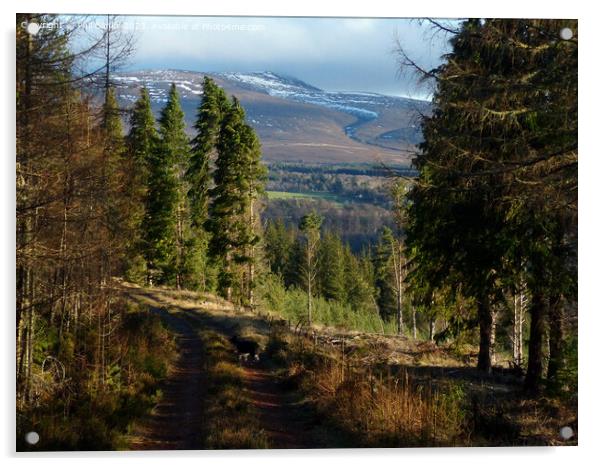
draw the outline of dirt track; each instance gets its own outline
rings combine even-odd
[[[179,357],[162,389],[163,393],[162,399],[147,419],[138,425],[134,431],[130,445],[132,450],[183,450],[200,448],[200,431],[203,412],[202,403],[203,375],[201,371],[203,353],[201,341],[193,327],[184,319],[171,315],[162,308],[154,308],[155,312],[161,313],[167,320],[170,326],[177,335]]]
[[[139,423],[131,436],[130,447],[135,450],[157,450],[202,449],[202,429],[204,388],[203,357],[203,346],[196,327],[210,329],[226,336],[232,336],[237,317],[207,312],[201,308],[193,309],[188,305],[174,303],[159,290],[155,291],[128,289],[127,293],[134,299],[149,305],[154,311],[163,315],[177,336],[179,358],[164,385],[162,399],[148,418]],[[264,364],[256,362],[244,362],[244,388],[248,401],[256,412],[261,427],[267,436],[270,448],[314,448],[318,446],[311,435],[311,418],[298,402],[297,395],[283,387],[278,377]]]

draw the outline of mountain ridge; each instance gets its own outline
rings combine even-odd
[[[230,94],[238,97],[246,111],[248,120],[260,136],[266,161],[335,163],[377,162],[407,165],[415,146],[421,139],[419,116],[430,111],[430,104],[424,101],[369,92],[325,91],[295,77],[271,72],[205,72],[178,70],[143,70],[118,73],[114,76],[119,100],[127,109],[136,101],[140,86],[147,86],[156,115],[166,101],[169,87],[174,82],[180,93],[188,127],[191,132],[202,91],[203,76],[211,77]]]

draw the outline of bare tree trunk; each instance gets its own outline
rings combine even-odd
[[[402,335],[403,331],[403,321],[402,304],[402,300],[401,291],[402,290],[398,289],[397,296],[397,331],[398,335]]]
[[[490,374],[492,367],[492,350],[491,346],[493,326],[493,318],[488,297],[482,297],[477,304],[480,336],[479,351],[477,369]]]
[[[182,199],[179,199],[177,209],[177,252],[176,275],[176,288],[179,290],[182,286],[182,266],[184,258],[183,257],[183,212]]]
[[[254,306],[254,291],[255,269],[255,249],[254,245],[250,245],[250,250],[248,268],[248,299],[249,305],[252,309]],[[255,221],[256,223],[254,208],[254,201],[251,195],[250,204],[250,222],[251,228],[255,228]]]
[[[520,301],[519,316],[517,332],[517,361],[519,366],[522,367],[524,363],[524,332],[525,314],[527,302],[526,294],[523,289],[520,296]]]
[[[429,340],[432,341],[434,340],[435,328],[435,324],[436,324],[434,316],[429,319]]]
[[[524,360],[524,349],[523,351],[525,313],[528,300],[527,299],[526,288],[524,282],[521,281],[519,288],[519,293],[515,295],[514,302],[513,336],[513,356],[514,362],[517,367],[522,367]]]
[[[559,372],[564,368],[565,362],[564,353],[565,337],[564,312],[563,301],[560,295],[556,294],[550,298],[549,314],[550,342],[550,356],[547,375],[548,379],[552,379],[556,378]]]
[[[35,315],[34,306],[30,305],[28,315],[27,347],[27,357],[26,380],[25,398],[28,403],[31,401],[31,383],[32,375],[33,353],[34,344],[35,324]]]
[[[224,268],[228,278],[228,284],[226,290],[226,300],[229,302],[233,301],[232,300],[232,296],[231,273],[231,263],[230,252],[227,252],[225,257],[225,261],[226,263]]]
[[[413,334],[413,338],[416,339],[417,337],[416,317],[416,310],[414,306],[412,306],[412,318]]]
[[[308,242],[307,253],[307,294],[308,304],[307,308],[308,312],[308,325],[311,326],[312,322],[312,277],[311,264],[311,247]]]
[[[492,322],[491,329],[490,344],[491,364],[493,367],[496,363],[496,357],[495,346],[496,340],[497,318],[498,316],[496,311],[492,311]]]
[[[395,283],[397,303],[396,315],[397,327],[398,336],[403,334],[403,317],[402,306],[403,302],[402,298],[403,288],[403,256],[402,245],[400,241],[394,239],[392,242],[392,253],[395,279]]]
[[[536,393],[540,391],[543,372],[543,340],[545,332],[545,301],[542,292],[538,290],[532,293],[530,310],[531,316],[528,362],[527,372],[525,380],[525,390]]]
[[[516,367],[521,367],[523,360],[522,354],[523,344],[523,338],[524,310],[523,304],[524,302],[524,293],[521,289],[519,293],[514,295],[513,318],[512,336],[511,337],[513,349],[513,362]]]

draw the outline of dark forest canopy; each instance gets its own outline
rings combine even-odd
[[[527,387],[538,390],[544,376],[543,347],[546,334],[550,342],[548,380],[557,377],[565,359],[567,311],[573,309],[577,293],[577,22],[562,20],[474,20],[464,21],[451,39],[452,49],[444,64],[429,73],[418,69],[424,79],[433,79],[437,85],[434,101],[435,111],[423,123],[424,142],[414,163],[421,174],[408,196],[407,244],[412,252],[413,265],[409,278],[416,297],[427,302],[437,293],[447,294],[453,300],[463,297],[474,300],[480,329],[479,369],[491,370],[496,312],[509,295],[523,292],[529,295],[530,330]],[[575,32],[570,40],[562,40],[559,35],[564,26]],[[413,66],[406,56],[405,65]]]

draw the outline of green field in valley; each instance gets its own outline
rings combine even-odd
[[[346,201],[344,198],[335,194],[326,192],[300,193],[295,192],[275,191],[268,191],[266,192],[268,199],[272,200],[291,199],[300,199],[315,200],[320,199],[329,201],[333,202],[342,203]]]

